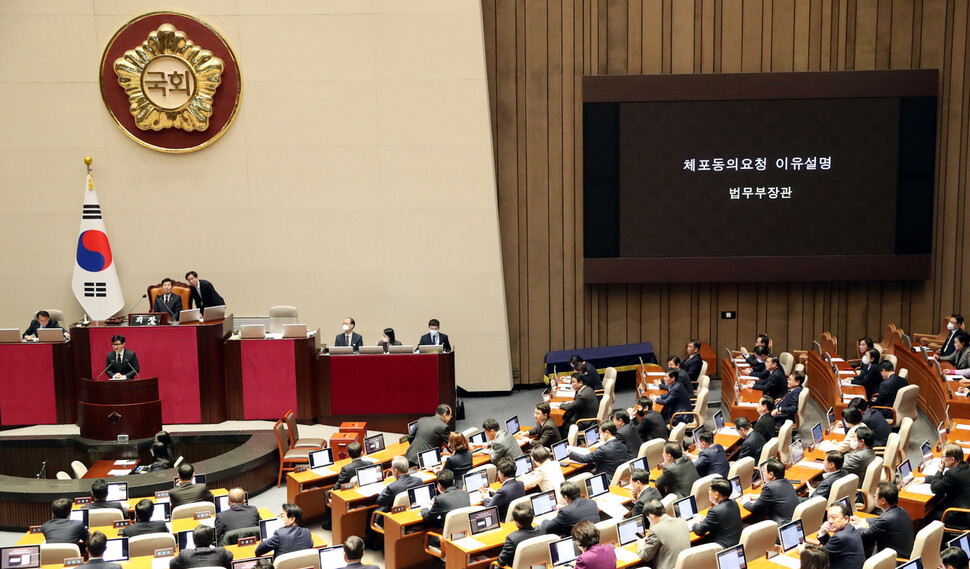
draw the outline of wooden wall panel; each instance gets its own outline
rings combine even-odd
[[[518,0],[482,0],[485,42],[513,363],[520,383],[541,382],[542,359],[546,351],[651,340],[661,361],[670,353],[682,355],[685,342],[694,336],[711,343],[718,353],[743,341],[750,346],[759,331],[774,337],[776,350],[809,348],[824,330],[837,335],[842,353],[854,353],[857,337],[879,337],[888,321],[908,331],[936,331],[943,312],[970,309],[960,303],[970,299],[970,264],[962,261],[970,247],[968,177],[970,158],[970,74],[968,68],[970,16],[967,3],[954,0]],[[941,72],[933,276],[926,282],[866,282],[585,285],[583,281],[581,76],[592,74],[716,73],[885,69],[936,68]],[[721,311],[737,311],[737,320],[720,320]]]

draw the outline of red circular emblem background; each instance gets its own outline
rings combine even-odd
[[[126,134],[144,146],[160,151],[178,153],[191,152],[205,147],[214,142],[228,129],[237,114],[242,95],[241,84],[241,72],[234,53],[223,37],[202,20],[186,14],[171,12],[154,12],[137,17],[123,26],[109,42],[105,49],[100,68],[100,83],[103,100],[113,118]],[[223,61],[224,69],[213,102],[213,110],[207,130],[188,132],[175,127],[159,131],[138,129],[130,110],[129,98],[119,83],[113,65],[115,60],[122,57],[126,51],[137,48],[147,39],[149,34],[167,22],[185,34],[196,45],[210,52]]]

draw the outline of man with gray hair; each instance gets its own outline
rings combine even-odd
[[[408,474],[409,468],[409,461],[403,456],[395,456],[391,462],[391,469],[395,480],[386,486],[378,496],[377,501],[379,507],[379,511],[386,512],[391,511],[394,499],[400,492],[405,492],[409,489],[422,485],[422,480],[417,476]]]

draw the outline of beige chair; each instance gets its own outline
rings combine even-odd
[[[893,404],[891,408],[880,406],[873,406],[874,409],[892,409],[892,417],[886,421],[893,426],[900,425],[904,418],[908,417],[915,421],[917,417],[917,410],[916,406],[919,395],[919,385],[907,385],[898,391]]]
[[[620,485],[625,480],[630,480],[630,472],[632,460],[623,463],[617,467],[610,483],[611,487]]]
[[[593,425],[607,420],[612,409],[612,403],[605,395],[600,401],[596,417],[587,417],[576,419],[575,424],[580,428],[585,429]]]
[[[309,454],[313,449],[308,448],[294,449],[290,447],[289,440],[283,420],[278,420],[274,425],[274,432],[276,437],[280,462],[278,480],[278,487],[281,486],[283,474],[286,472],[293,471],[297,466],[309,463]]]
[[[671,425],[676,418],[683,419],[690,417],[689,421],[678,426],[683,426],[687,429],[694,429],[702,425],[706,422],[708,405],[709,389],[705,388],[698,391],[692,411],[673,413],[671,417]]]
[[[512,569],[530,569],[533,565],[550,561],[548,544],[560,538],[556,535],[545,535],[521,541],[515,551],[512,564]]]
[[[780,429],[778,435],[779,440],[778,445],[779,458],[783,463],[787,463],[791,458],[791,453],[790,446],[792,442],[792,436],[794,427],[794,423],[790,420],[786,420]]]
[[[778,437],[773,437],[765,443],[759,458],[758,464],[761,464],[770,458],[778,458],[779,442]]]
[[[702,389],[709,389],[711,380],[710,376],[706,374],[699,376],[698,387],[698,391]]]
[[[162,532],[139,535],[129,538],[129,557],[152,556],[155,550],[167,548],[176,548],[175,536],[171,533]]]
[[[608,520],[601,521],[595,524],[595,527],[600,531],[600,543],[608,543],[612,541],[616,542],[618,539],[617,519],[606,519]]]
[[[717,566],[716,554],[723,548],[716,544],[712,543],[698,546],[694,546],[680,552],[677,557],[675,564],[674,569],[710,569]]]
[[[570,477],[565,480],[576,483],[580,488],[581,494],[583,497],[587,497],[587,490],[585,480],[592,477],[594,475],[590,472],[583,472]]]
[[[497,465],[490,463],[488,463],[481,466],[469,470],[468,474],[475,472],[481,471],[485,471],[488,478],[489,484],[495,483],[497,476]]]
[[[88,469],[84,464],[77,460],[71,462],[71,467],[74,473],[74,478],[81,479],[86,474]]]
[[[271,307],[269,311],[269,333],[280,333],[284,324],[294,324],[298,323],[298,313],[296,307],[283,305]]]
[[[892,363],[894,368],[894,370],[898,370],[898,361],[896,356],[890,353],[891,354],[885,354],[882,358],[883,361],[888,361]]]
[[[377,533],[383,535],[384,533],[383,523],[384,523],[383,517],[391,513],[389,512],[384,512],[377,509],[371,511],[370,524],[370,528]],[[392,503],[392,509],[401,506],[405,506],[409,505],[408,496],[408,492],[404,491],[396,494]],[[380,525],[377,521],[378,518],[381,518]],[[506,521],[512,521],[510,516]]]
[[[675,442],[683,447],[684,440],[686,433],[686,423],[681,423],[674,427],[673,428],[668,439],[669,442]]]
[[[665,508],[667,514],[673,516],[674,516],[673,504],[678,500],[677,496],[674,494],[668,494],[662,498],[661,502]]]
[[[319,554],[319,550],[315,549],[305,549],[279,555],[273,562],[274,569],[300,569],[309,568],[320,569]]]
[[[944,524],[940,521],[933,521],[923,528],[916,534],[912,552],[911,559],[921,558],[924,568],[940,567],[941,561],[940,554],[944,530]]]
[[[908,457],[908,451],[910,444],[911,432],[915,421],[909,417],[904,417],[900,423],[900,428],[898,432],[899,436],[899,441],[900,461],[905,461]]]
[[[692,486],[691,493],[695,498],[698,511],[701,511],[710,507],[711,505],[708,492],[714,479],[721,477],[717,474],[712,474],[700,478],[695,481]]]
[[[904,379],[908,379],[908,369],[906,368],[902,368],[898,370],[897,375],[902,378]]]
[[[424,542],[424,552],[445,561],[444,540],[450,537],[453,533],[463,531],[467,534],[470,530],[468,516],[472,512],[483,510],[482,506],[471,506],[469,507],[458,508],[447,513],[444,522],[442,531],[438,533],[429,530],[425,535]],[[432,543],[431,537],[436,537],[438,542],[436,545]]]
[[[42,543],[40,546],[41,565],[63,565],[65,559],[77,557],[81,557],[80,547],[76,544],[54,543]]]
[[[886,480],[893,481],[896,475],[896,469],[901,461],[900,458],[900,437],[898,433],[891,433],[888,438],[886,446],[882,453],[883,462],[886,470]]]
[[[638,452],[638,458],[643,457],[647,457],[647,463],[651,469],[656,467],[663,460],[662,455],[664,444],[668,441],[658,438],[642,443]]]
[[[729,465],[728,479],[738,476],[740,477],[741,484],[743,489],[751,488],[754,469],[756,465],[754,459],[751,457],[746,457],[735,461]]]
[[[609,398],[612,407],[613,402],[615,402],[615,385],[617,377],[617,370],[613,367],[607,367],[604,372],[603,378],[602,379],[604,395],[604,399]]]
[[[702,366],[698,376],[699,379],[701,376],[708,375],[708,365],[707,361],[702,360]]]
[[[504,521],[505,523],[509,523],[513,522],[512,514],[514,507],[520,503],[531,503],[531,499],[533,495],[526,495],[521,497],[513,499],[508,505],[508,509],[506,517]]]
[[[793,368],[794,364],[794,356],[789,352],[782,352],[779,356],[779,362],[784,372],[786,377],[790,374]]]
[[[320,438],[304,438],[299,436],[299,429],[297,419],[293,410],[290,410],[286,413],[284,418],[286,422],[290,445],[290,448],[295,449],[306,448],[314,450],[325,448],[328,445],[326,439]]]
[[[116,521],[120,521],[124,519],[124,515],[119,509],[113,508],[94,508],[89,510],[89,527],[111,526]]]
[[[805,383],[799,395],[798,405],[796,415],[796,419],[794,427],[797,428],[806,424],[806,410],[811,391],[809,388],[804,386],[807,382],[808,379],[806,375]]]
[[[827,502],[826,498],[820,496],[816,496],[798,504],[793,512],[792,521],[798,519],[802,520],[803,529],[806,535],[817,532],[825,519],[826,515]]]
[[[65,322],[65,317],[63,311],[59,309],[45,309],[48,313],[52,321],[56,321],[67,330],[69,325]]]
[[[740,543],[744,546],[745,558],[749,564],[756,559],[765,555],[768,550],[773,548],[778,537],[778,524],[772,520],[767,520],[745,527],[742,532],[740,539]]]
[[[884,472],[883,465],[883,459],[879,457],[875,457],[867,467],[862,487],[858,492],[862,495],[863,501],[862,506],[857,509],[870,514],[875,506],[877,486],[882,481]]]
[[[172,510],[171,517],[172,520],[187,518],[192,518],[197,512],[210,512],[212,516],[216,516],[215,505],[211,502],[191,502],[193,503],[184,504],[177,506]]]
[[[863,569],[895,569],[897,552],[894,549],[889,548],[882,550],[868,558],[863,565]]]
[[[850,504],[854,499],[855,493],[859,485],[859,480],[857,474],[850,474],[841,478],[832,484],[828,500],[827,505],[831,505],[841,499],[847,497],[850,499]]]
[[[68,473],[64,471],[58,471],[56,474],[56,479],[61,480],[70,480],[72,479],[69,473]]]
[[[568,426],[567,437],[567,441],[570,446],[578,446],[578,439],[579,429],[576,424],[572,424]]]

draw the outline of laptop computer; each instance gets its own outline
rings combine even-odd
[[[162,521],[167,522],[171,520],[171,504],[168,502],[164,502],[160,503],[154,503],[153,512],[149,521]]]
[[[442,464],[441,456],[441,452],[439,448],[434,448],[423,452],[419,453],[419,462],[421,469],[426,470]]]
[[[640,457],[631,462],[630,467],[631,471],[635,469],[644,470],[649,471],[650,469],[647,463],[647,457]]]
[[[855,511],[853,502],[851,501],[849,497],[843,497],[836,502],[843,504],[848,510],[850,514],[854,514]]]
[[[794,465],[801,461],[804,457],[804,451],[800,442],[793,442],[790,446],[791,464]]]
[[[37,330],[37,337],[40,342],[64,342],[65,340],[63,328],[41,328]]]
[[[688,522],[688,526],[698,515],[698,513],[695,496],[691,495],[674,502],[673,507],[676,517],[683,519]]]
[[[326,547],[320,549],[318,554],[320,569],[340,569],[347,566],[347,563],[344,557],[343,545],[340,546]]]
[[[497,507],[493,506],[485,509],[468,513],[468,519],[471,537],[495,529],[500,528],[500,522]]]
[[[195,484],[202,484],[206,483],[206,475],[203,473],[198,473],[193,476],[192,483]],[[173,479],[173,486],[177,487],[180,480],[178,476],[174,476]]]
[[[831,407],[827,410],[826,415],[829,426],[833,426],[836,421],[836,415],[834,407]]]
[[[216,305],[218,306],[206,307],[202,315],[203,322],[210,322],[225,319],[226,309],[226,305]]]
[[[12,546],[0,548],[0,569],[35,569],[41,567],[40,554],[40,544],[35,545],[28,545]]]
[[[947,542],[947,547],[956,547],[961,549],[970,556],[970,532],[966,532]]]
[[[534,517],[538,517],[555,511],[557,504],[556,495],[554,490],[550,490],[545,492],[531,496],[530,500],[533,509]]]
[[[8,328],[2,328],[0,331],[0,343],[20,343],[22,339],[19,329],[15,328],[12,329]]]
[[[261,558],[250,558],[235,560],[232,562],[231,569],[256,569],[260,559]]]
[[[475,492],[480,488],[489,486],[487,471],[483,470],[478,470],[476,471],[467,473],[463,476],[462,480],[465,490],[469,493]]]
[[[315,472],[320,469],[331,466],[334,462],[331,447],[309,452],[309,461],[310,469]]]
[[[555,460],[560,462],[568,459],[568,441],[564,439],[554,444],[550,447],[552,452]]]
[[[259,523],[260,531],[260,538],[262,542],[272,537],[279,528],[282,527],[284,522],[278,518],[275,517],[271,519],[261,519]]]
[[[358,350],[359,354],[370,355],[384,354],[385,350],[383,346],[360,346]]]
[[[388,353],[393,354],[410,354],[414,352],[414,345],[393,345],[388,347]]]
[[[782,546],[783,552],[787,552],[793,549],[805,541],[805,536],[801,518],[788,523],[779,527],[779,542]]]
[[[265,325],[261,324],[248,324],[240,326],[240,337],[244,339],[264,339],[266,330]]]
[[[732,486],[732,491],[730,499],[735,500],[739,499],[743,494],[743,488],[741,482],[740,475],[730,478],[730,482]]]
[[[908,458],[901,463],[897,468],[900,480],[900,485],[905,486],[911,482],[915,477],[910,460]]]
[[[430,483],[407,489],[408,495],[408,502],[411,509],[422,508],[430,503],[436,494],[436,488],[434,483]]]
[[[723,412],[719,410],[714,414],[715,432],[716,433],[722,428],[724,427],[725,422],[723,418]]]
[[[821,443],[823,439],[823,430],[820,422],[815,424],[812,428],[812,434],[815,446]]]
[[[444,347],[443,345],[420,345],[418,348],[419,353],[424,354],[439,354],[443,353]]]
[[[372,454],[384,450],[385,446],[384,436],[379,434],[364,438],[364,450],[365,454]]]
[[[216,513],[220,513],[231,508],[228,495],[224,495],[216,496],[215,504],[216,508]],[[248,504],[248,492],[245,492],[244,504]]]
[[[566,538],[554,541],[549,544],[550,559],[552,567],[561,567],[575,562],[580,553],[571,536]]]
[[[282,324],[281,337],[284,338],[307,338],[307,328],[306,324],[292,323],[290,324]]]
[[[191,324],[195,324],[199,322],[201,318],[201,313],[200,309],[196,308],[194,309],[189,309],[180,311],[179,320],[179,325]]]
[[[511,434],[514,434],[518,432],[520,427],[519,421],[517,415],[510,418],[505,421],[507,432]]]
[[[354,350],[353,346],[330,346],[328,353],[331,355],[344,355],[353,354]]]
[[[909,561],[902,565],[898,565],[896,569],[923,569],[923,564],[920,558],[918,558]],[[926,569],[932,569],[931,567]]]
[[[474,444],[482,445],[487,443],[487,438],[484,431],[480,431],[468,437],[469,443]]]
[[[107,484],[107,494],[106,501],[128,501],[128,482],[113,482]]]
[[[716,554],[717,569],[747,569],[746,561],[743,544],[739,544],[735,546],[721,551]]]
[[[411,422],[410,421],[407,425],[408,431],[409,434],[413,434],[416,427],[418,421],[416,420]]]
[[[642,515],[637,517],[622,521],[617,524],[617,528],[618,542],[621,547],[633,542],[645,535]]]
[[[69,515],[69,519],[76,521],[81,521],[85,527],[89,527],[89,510],[85,509],[72,509]]]
[[[607,478],[605,473],[601,473],[584,480],[587,492],[587,497],[591,499],[598,497],[609,492],[609,481]]]
[[[176,533],[176,537],[179,550],[183,551],[195,548],[193,534],[193,530],[184,530]],[[273,534],[269,534],[265,539],[266,539]],[[281,521],[279,525],[283,525]],[[276,532],[274,528],[272,532]]]
[[[586,447],[589,447],[597,443],[599,440],[598,426],[594,425],[586,429],[582,432]]]
[[[375,484],[383,481],[384,477],[384,472],[381,464],[376,464],[371,466],[361,467],[356,469],[356,474],[359,488],[371,484]]]
[[[118,537],[118,538],[107,539],[106,549],[103,555],[103,559],[110,562],[123,561],[127,561],[129,558],[129,545],[127,537]]]
[[[525,474],[532,472],[533,468],[533,464],[530,455],[524,455],[515,459],[516,470],[515,477],[517,478]]]

